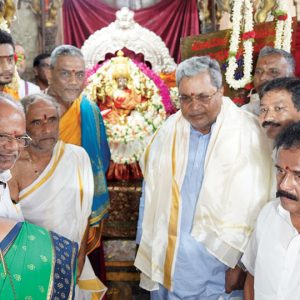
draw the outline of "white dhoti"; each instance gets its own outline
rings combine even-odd
[[[89,217],[91,213],[92,202],[94,190],[93,177],[91,165],[88,155],[83,148],[59,141],[56,145],[54,149],[52,158],[48,165],[38,178],[29,186],[22,190],[19,195],[21,208],[25,219],[33,223],[62,235],[80,244],[87,226]],[[87,256],[76,290],[75,299],[93,299],[101,299],[105,293],[106,288],[95,275],[91,265]]]

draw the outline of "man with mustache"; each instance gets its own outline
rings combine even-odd
[[[251,90],[250,98],[250,102],[242,107],[242,108],[257,115],[259,115],[259,110],[260,100],[259,93],[263,85],[268,82],[276,78],[287,77],[293,77],[295,70],[295,62],[293,56],[289,53],[284,50],[266,46],[261,49],[259,54],[254,73],[253,80],[254,89]]]
[[[25,119],[24,112],[21,106],[13,101],[8,99],[1,95],[0,98],[0,272],[1,276],[0,285],[0,299],[18,299],[33,298],[42,300],[47,299],[50,294],[52,299],[72,298],[75,281],[74,276],[76,273],[76,261],[77,245],[63,237],[37,226],[24,222],[19,205],[14,205],[11,200],[7,182],[11,177],[9,169],[11,169],[19,157],[21,150],[28,146],[31,140],[26,133]],[[64,281],[64,289],[56,288]],[[63,268],[67,271],[63,274],[59,271]],[[67,254],[62,261],[62,252]],[[59,272],[60,277],[55,276]]]
[[[235,106],[229,98],[223,96],[222,74],[218,63],[209,56],[188,58],[177,67],[176,76],[181,108],[177,113],[169,117],[148,146],[140,162],[144,177],[143,193],[140,204],[137,238],[139,245],[135,265],[142,272],[140,285],[151,292],[151,300],[180,299],[241,299],[242,291],[237,291],[240,287],[241,271],[237,265],[248,241],[251,230],[254,226],[258,212],[269,199],[271,187],[271,157],[265,136],[256,117]]]
[[[260,104],[260,110],[259,119],[262,126],[265,130],[267,135],[270,140],[274,141],[278,135],[280,131],[292,122],[296,122],[300,120],[300,79],[289,77],[284,78],[277,78],[265,84],[261,89],[259,94],[261,99]]]
[[[300,258],[299,254],[300,250],[300,139],[300,123],[298,122],[290,125],[281,132],[277,138],[275,148],[277,150],[276,157],[277,181],[277,199],[267,204],[260,213],[255,229],[242,259],[242,261],[248,271],[245,287],[245,300],[280,300],[300,299],[300,278],[299,274]]]
[[[64,143],[58,140],[59,128],[59,106],[53,98],[44,94],[35,94],[22,99],[21,102],[24,107],[26,119],[26,129],[32,140],[29,147],[25,149],[12,170],[13,179],[9,182],[12,199],[20,204],[25,220],[60,234],[79,244],[78,269],[79,286],[86,286],[92,283],[95,288],[94,293],[105,289],[96,277],[86,256],[86,244],[93,197],[93,178],[91,165],[88,155],[82,147]],[[92,293],[83,288],[75,294],[78,299],[90,299],[85,297],[91,297]]]
[[[82,93],[84,87],[85,75],[85,64],[83,56],[79,49],[70,45],[62,45],[54,49],[51,55],[50,62],[50,68],[48,76],[49,87],[45,92],[55,98],[60,107],[60,112],[59,137],[63,142],[82,146],[89,155],[92,165],[94,181],[94,194],[87,250],[88,254],[100,245],[100,222],[107,214],[109,202],[105,173],[108,168],[110,161],[110,152],[108,144],[104,125],[100,111],[96,104],[85,97]]]
[[[23,218],[19,205],[14,205],[11,200],[7,182],[11,179],[11,175],[10,170],[14,165],[24,147],[29,146],[30,139],[28,135],[26,134],[25,119],[24,113],[22,107],[18,104],[8,99],[1,95],[0,98],[0,216],[10,218],[16,220],[23,220]]]

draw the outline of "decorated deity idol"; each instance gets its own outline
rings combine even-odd
[[[122,51],[118,51],[116,56],[93,68],[87,80],[87,85],[85,92],[92,99],[96,101],[102,113],[112,156],[112,161],[110,169],[108,172],[108,178],[116,178],[112,173],[117,174],[118,179],[139,178],[142,176],[138,166],[138,162],[146,146],[153,134],[162,124],[168,115],[176,110],[171,101],[170,92],[164,81],[143,63],[135,61],[125,56]]]

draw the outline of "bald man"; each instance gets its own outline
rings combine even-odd
[[[0,217],[3,216],[17,220],[23,220],[23,217],[18,205],[14,205],[11,200],[7,182],[11,177],[10,170],[14,165],[20,154],[20,151],[25,147],[29,145],[31,139],[26,133],[25,116],[22,107],[18,104],[2,95],[0,95]]]

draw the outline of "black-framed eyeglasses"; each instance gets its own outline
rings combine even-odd
[[[182,103],[187,104],[191,103],[193,99],[193,98],[198,102],[200,102],[204,104],[208,104],[214,96],[218,93],[219,89],[217,89],[213,94],[209,95],[200,94],[194,95],[183,95],[185,94],[179,95],[179,99]]]
[[[30,144],[32,140],[27,134],[20,136],[15,136],[3,133],[0,133],[0,145],[3,145],[10,142],[15,141],[17,142],[19,147],[28,147]]]

